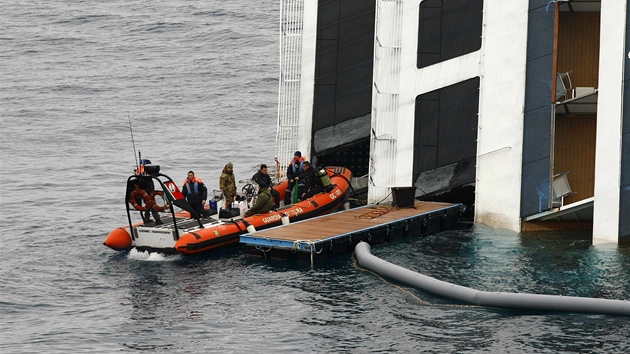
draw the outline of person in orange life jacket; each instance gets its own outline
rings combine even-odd
[[[223,194],[225,201],[224,209],[229,209],[232,202],[236,200],[236,187],[235,176],[233,172],[233,164],[229,161],[225,166],[220,176],[219,187]]]
[[[303,162],[303,171],[296,179],[298,182],[298,192],[300,200],[303,200],[323,191],[323,186],[320,179],[317,175],[314,169],[308,161]]]
[[[144,167],[145,164],[151,164],[151,161],[147,159],[142,159],[139,168],[134,171],[138,178],[137,180],[133,181],[134,187],[143,190],[148,194],[151,194],[155,189],[154,183],[151,177],[147,176]],[[145,204],[146,209],[142,215],[143,221],[146,225],[146,223],[152,222],[150,215],[152,214],[155,220],[155,225],[160,225],[163,223],[160,218],[158,211],[152,206],[147,209]],[[141,205],[142,201],[142,198],[136,196],[135,198],[138,205]]]
[[[205,216],[207,217],[207,214],[204,208],[207,198],[207,189],[205,185],[201,179],[195,176],[194,172],[192,170],[187,173],[187,178],[184,182],[182,189],[181,188],[182,193],[194,210],[200,217]]]
[[[252,176],[252,180],[258,184],[260,189],[262,189],[262,182],[264,182],[267,187],[269,187],[271,194],[273,198],[275,208],[279,207],[280,200],[280,196],[279,192],[272,188],[272,183],[271,178],[268,173],[268,168],[266,164],[261,164],[258,172]]]
[[[296,151],[292,160],[289,164],[287,168],[287,174],[288,184],[287,189],[285,194],[284,203],[286,205],[290,205],[292,197],[292,191],[295,184],[295,179],[299,174],[303,172],[303,165],[305,160],[302,156],[300,151]]]

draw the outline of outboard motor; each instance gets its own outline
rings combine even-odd
[[[242,190],[245,194],[245,195],[248,205],[252,202],[256,193],[256,190],[253,184],[249,184],[248,182],[242,189]]]
[[[320,167],[317,174],[321,181],[324,189],[326,192],[330,192],[334,187],[332,184],[325,167]]]
[[[147,174],[150,175],[158,175],[160,172],[160,165],[144,165],[144,169]]]

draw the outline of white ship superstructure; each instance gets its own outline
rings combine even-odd
[[[367,181],[369,203],[389,198],[393,187],[416,186],[416,198],[467,203],[476,222],[517,231],[584,228],[593,229],[593,244],[630,242],[630,90],[625,73],[630,66],[629,21],[627,1],[551,0],[374,0],[283,0],[282,35],[282,64],[285,80],[281,79],[278,152],[284,164],[296,149],[321,163],[347,166]]]

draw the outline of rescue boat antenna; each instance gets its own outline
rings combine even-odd
[[[130,115],[128,114],[129,125],[131,136],[132,144],[134,153],[134,157],[136,165],[136,169],[140,168],[139,167],[138,160],[136,156],[136,152],[135,143],[134,139],[133,134],[131,123]]]

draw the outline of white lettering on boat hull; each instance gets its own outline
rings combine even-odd
[[[268,217],[265,217],[261,220],[266,224],[267,224],[275,222],[280,221],[282,217],[280,214],[275,214]],[[304,213],[304,209],[297,207],[299,208],[292,209],[285,212],[289,217],[294,216],[296,216]]]
[[[169,248],[174,248],[175,242],[173,235],[173,231],[168,229],[154,228],[140,227],[136,227],[136,234],[137,236],[134,242],[135,247]]]

